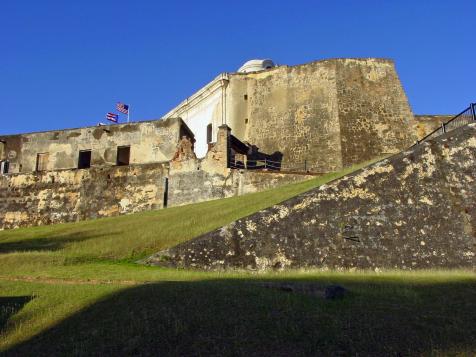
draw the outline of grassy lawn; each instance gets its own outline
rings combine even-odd
[[[0,343],[6,355],[190,355],[420,355],[473,355],[476,350],[476,277],[470,272],[371,273],[367,272],[340,273],[332,272],[281,273],[253,275],[241,274],[192,273],[151,268],[156,280],[145,284],[80,284],[44,282],[1,282],[3,328]],[[259,280],[309,281],[322,284],[340,283],[352,292],[343,300],[329,301],[317,297],[263,288],[254,282]]]
[[[136,265],[134,261],[147,255],[189,239],[317,186],[356,169],[355,167],[342,172],[256,194],[125,216],[59,225],[29,228],[0,232],[0,353],[6,355],[267,355],[279,356],[302,355],[475,355],[476,349],[476,277],[472,271],[369,272],[299,271],[259,274],[240,272],[219,273],[169,269]],[[320,297],[265,288],[259,285],[260,281],[311,282],[322,286],[338,283],[350,290],[350,294],[340,301],[325,300]]]

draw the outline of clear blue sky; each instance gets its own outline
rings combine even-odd
[[[428,1],[310,1],[150,1],[142,0],[122,1],[13,0],[2,2],[0,17],[0,133],[4,134],[94,125],[120,100],[131,104],[133,120],[158,118],[220,73],[234,71],[246,60],[254,58],[272,58],[276,63],[293,65],[332,57],[385,57],[394,59],[401,79],[415,113],[453,113],[462,109],[471,101],[476,101],[476,45],[476,0]]]

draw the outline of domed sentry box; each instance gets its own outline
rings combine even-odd
[[[270,59],[254,59],[248,61],[239,68],[238,71],[240,73],[244,73],[260,71],[267,69],[270,69],[276,66],[274,62]]]

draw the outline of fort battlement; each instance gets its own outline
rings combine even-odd
[[[0,136],[0,228],[71,221],[133,212],[201,201],[257,191],[284,183],[306,179],[312,175],[331,172],[379,157],[397,153],[407,148],[440,124],[440,119],[426,116],[414,117],[392,61],[373,58],[353,59],[346,58],[322,60],[294,66],[276,65],[270,60],[252,60],[243,65],[237,73],[223,73],[170,111],[160,120]],[[270,170],[265,174],[257,174],[259,168]]]

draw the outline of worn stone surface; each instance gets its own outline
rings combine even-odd
[[[229,121],[234,134],[239,138],[252,143],[265,152],[281,152],[284,166],[302,165],[308,159],[310,169],[320,172],[337,170],[342,167],[336,84],[335,61],[323,61],[294,67],[282,66],[266,71],[257,73],[239,74],[231,76],[228,92],[231,99]],[[242,99],[245,93],[248,100]]]
[[[49,153],[47,170],[70,169],[78,167],[78,156],[80,150],[92,150],[91,166],[110,166],[116,164],[116,154],[118,146],[131,146],[130,157],[130,163],[134,164],[158,162],[170,160],[175,152],[178,140],[186,133],[190,136],[190,132],[181,119],[171,118],[167,120],[142,122],[126,124],[99,126],[6,136],[0,136],[0,140],[4,141],[5,150],[10,164],[10,172],[14,173],[23,172],[32,172],[36,170],[37,153]]]
[[[86,169],[63,170],[41,173],[15,174],[6,176],[0,176],[0,229],[68,222],[117,215],[161,208],[163,203],[164,189],[163,179],[167,174],[167,167],[163,164],[145,164],[141,165],[107,167]]]
[[[187,172],[181,172],[171,171],[169,178],[169,206],[175,206],[241,195],[249,193],[258,192],[287,184],[289,184],[311,179],[316,177],[312,175],[272,172],[251,171],[232,169],[226,170],[226,174],[222,174],[200,170],[198,165],[195,170],[191,170]]]
[[[258,72],[222,74],[167,114],[161,120],[4,136],[0,136],[0,161],[9,163],[9,177],[3,177],[0,182],[1,228],[76,220],[132,212],[150,207],[160,207],[159,193],[165,186],[168,205],[173,206],[249,193],[313,177],[304,175],[233,170],[229,168],[230,160],[246,162],[248,168],[256,168],[264,156],[282,169],[324,173],[409,147],[416,139],[415,132],[424,133],[434,127],[435,120],[428,117],[414,119],[392,61],[384,59],[365,58],[361,59],[331,59],[294,66],[280,66]],[[114,176],[128,169],[115,168],[119,146],[130,146],[130,162],[140,174],[126,178]],[[91,150],[91,172],[77,171],[80,150]],[[48,153],[44,172],[34,174],[38,153]],[[157,197],[144,198],[145,189],[157,193]],[[122,188],[122,181],[133,183],[134,192],[129,192],[129,186]],[[158,171],[154,167],[148,174],[143,170],[154,165],[164,168]],[[88,201],[88,192],[97,192],[99,196]],[[97,189],[90,175],[97,175]],[[111,178],[106,179],[102,173],[109,171]],[[121,202],[119,209],[114,200],[119,197]],[[101,204],[101,194],[107,198]],[[230,126],[235,135],[230,137]]]
[[[353,174],[295,197],[280,204],[234,222],[219,229],[151,257],[147,263],[206,269],[241,268],[257,270],[312,267],[340,269],[363,268],[377,269],[387,268],[410,269],[435,268],[474,268],[476,226],[476,124],[470,124],[363,169]]]
[[[412,125],[413,116],[406,97],[391,60],[369,58],[371,59],[333,59],[313,62],[296,66],[280,66],[263,72],[231,75],[227,91],[230,102],[227,106],[227,122],[237,137],[255,144],[263,151],[271,153],[277,151],[283,153],[283,166],[302,165],[306,160],[310,170],[318,172],[328,172],[386,154],[399,152],[412,144],[415,140]],[[248,99],[242,98],[245,93]]]
[[[414,124],[414,130],[417,136],[417,139],[420,140],[421,139],[435,130],[441,127],[443,123],[446,123],[454,117],[453,115],[415,115]]]
[[[413,115],[392,61],[387,59],[370,58],[322,60],[295,66],[283,65],[251,73],[223,73],[170,111],[164,117],[181,116],[197,137],[197,156],[202,159],[206,153],[206,141],[207,125],[211,125],[212,141],[216,140],[219,125],[227,124],[238,139],[254,144],[264,152],[271,153],[278,152],[283,154],[283,166],[303,165],[306,160],[309,169],[318,172],[329,172],[385,154],[398,152],[413,144],[416,139],[413,124]]]
[[[415,139],[412,126],[413,115],[395,69],[393,61],[384,59],[345,59],[336,61],[336,76],[338,111],[340,130],[342,163],[344,167],[378,157],[399,152],[413,144]]]
[[[241,195],[261,191],[285,184],[311,179],[314,175],[273,172],[240,170],[228,168],[229,154],[229,143],[230,131],[227,126],[221,126],[218,131],[217,140],[209,150],[204,159],[198,159],[190,155],[186,158],[178,156],[170,162],[169,183],[168,197],[170,206],[175,206]]]
[[[179,142],[172,160],[165,163],[143,164],[127,166],[105,166],[79,170],[75,169],[5,175],[0,177],[0,229],[4,229],[35,225],[66,222],[131,213],[146,210],[162,208],[166,196],[168,206],[175,206],[228,197],[259,191],[288,183],[311,179],[312,175],[236,170],[228,169],[230,129],[224,126],[220,128],[217,142],[211,148],[204,159],[197,159],[193,150],[193,141],[184,135]]]
[[[168,179],[168,206],[176,206],[256,192],[286,184],[309,179],[315,176],[308,175],[252,172],[228,169],[226,175],[198,170],[170,171],[167,164],[144,164],[128,166],[95,168],[87,170],[60,170],[42,173],[15,174],[6,176],[0,176],[0,229],[7,229],[30,226],[69,222],[118,215],[163,208],[163,204],[166,176]],[[190,165],[196,165],[191,160]]]

